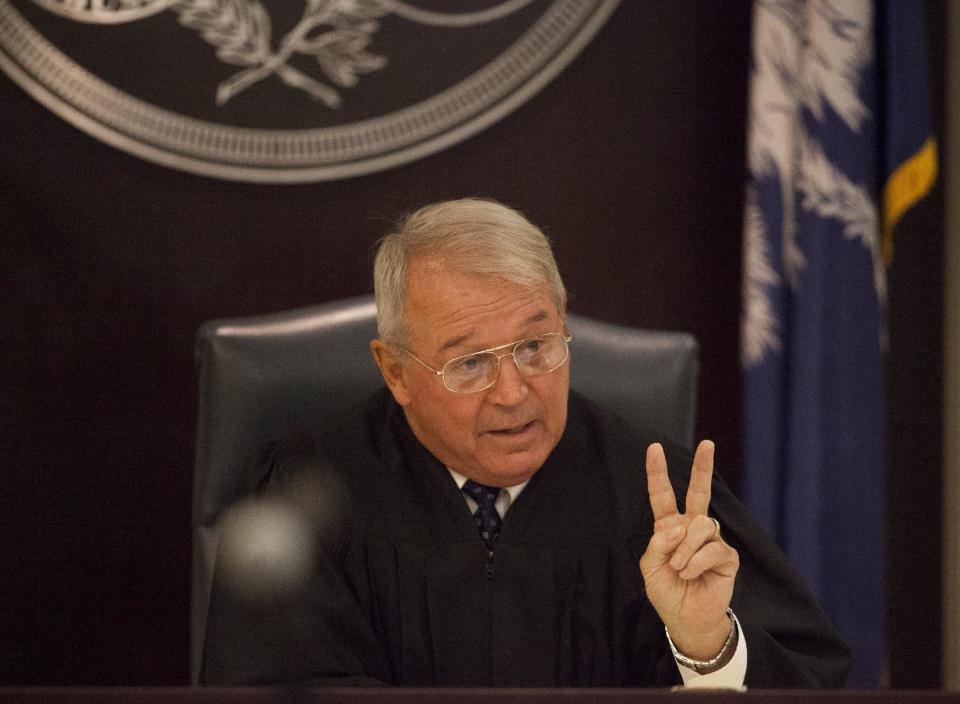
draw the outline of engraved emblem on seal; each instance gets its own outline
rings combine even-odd
[[[576,57],[608,19],[620,0],[196,0],[0,0],[0,69],[53,112],[101,141],[153,162],[205,176],[251,182],[311,182],[351,177],[395,167],[451,146],[500,120],[532,97]]]

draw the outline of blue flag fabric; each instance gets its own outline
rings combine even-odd
[[[885,180],[883,195],[883,247],[887,266],[892,262],[894,231],[903,214],[929,192],[935,182],[937,171],[937,150],[932,124],[928,78],[929,67],[926,46],[926,26],[922,3],[911,0],[887,0],[881,7],[880,21],[881,53],[884,58],[883,103],[885,124],[883,150]]]
[[[755,0],[748,147],[749,170],[744,221],[744,273],[741,354],[744,371],[744,498],[760,521],[786,551],[855,652],[851,686],[879,686],[886,664],[886,428],[884,223],[888,207],[879,204],[887,173],[885,146],[916,143],[890,132],[896,125],[926,129],[918,145],[930,138],[929,119],[890,121],[885,113],[903,106],[900,54],[877,43],[877,29],[886,27],[887,8],[866,0]],[[895,32],[885,33],[926,72],[922,35],[897,36],[906,24],[900,16]],[[922,12],[921,2],[889,3],[901,15]],[[894,91],[881,83],[896,76]],[[925,103],[919,99],[910,101],[914,110]],[[913,26],[924,30],[922,14]]]

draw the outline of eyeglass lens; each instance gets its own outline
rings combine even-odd
[[[498,374],[501,356],[512,356],[518,368],[524,376],[533,376],[553,371],[565,361],[568,351],[567,343],[563,335],[558,333],[552,333],[519,342],[512,351],[499,355],[495,352],[489,351],[467,355],[450,360],[443,368],[443,384],[452,391],[463,393],[480,390],[494,384]]]

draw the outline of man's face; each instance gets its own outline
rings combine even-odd
[[[549,373],[529,378],[523,377],[510,356],[501,358],[498,380],[486,390],[464,394],[447,391],[440,378],[415,361],[374,342],[374,352],[397,402],[403,407],[409,424],[422,444],[446,466],[478,482],[498,486],[510,486],[525,481],[539,469],[561,437],[566,423],[569,380],[569,362]],[[499,278],[449,272],[438,260],[414,259],[408,268],[405,307],[409,350],[437,370],[454,357],[550,332],[564,332],[564,324],[547,285],[532,290]]]

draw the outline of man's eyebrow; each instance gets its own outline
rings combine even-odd
[[[466,342],[475,334],[471,332],[451,339],[446,342],[441,346],[440,350],[446,350],[458,347]]]
[[[458,336],[447,341],[441,346],[440,350],[443,351],[459,347],[475,336],[474,331],[466,334]],[[549,317],[547,310],[540,310],[524,321],[524,326],[547,320]]]

